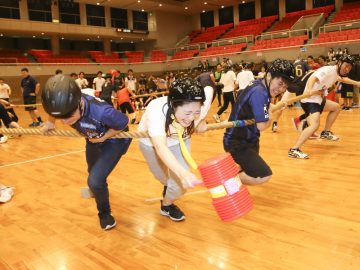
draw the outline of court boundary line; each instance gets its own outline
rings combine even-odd
[[[84,150],[81,150],[69,152],[64,153],[50,156],[47,156],[39,158],[29,160],[18,162],[2,165],[0,165],[0,169],[2,168],[14,166],[23,164],[30,163],[43,160],[51,159],[57,157],[58,157],[75,154],[83,152],[85,152],[85,148]]]

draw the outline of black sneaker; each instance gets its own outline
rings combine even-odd
[[[169,217],[171,220],[176,221],[181,221],[185,219],[185,215],[184,214],[176,205],[172,204],[167,206],[163,206],[161,200],[161,208],[160,213],[161,215]]]
[[[103,230],[109,230],[115,227],[116,226],[116,222],[113,216],[109,213],[104,213],[102,214],[98,214],[100,221],[100,225]]]

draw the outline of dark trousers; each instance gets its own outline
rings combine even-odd
[[[221,98],[222,94],[222,90],[223,86],[221,85],[216,85],[216,94],[218,102],[218,106],[221,106],[222,105]]]
[[[94,195],[96,201],[97,207],[99,214],[110,213],[111,211],[109,199],[109,193],[108,189],[107,178],[119,161],[122,155],[126,153],[131,142],[131,139],[111,139],[101,143],[91,143],[87,140],[86,147],[86,158],[88,166],[88,185]]]
[[[13,121],[9,116],[6,109],[5,108],[1,103],[0,106],[0,117],[3,122],[8,129],[10,123]]]
[[[220,115],[228,108],[229,103],[231,103],[233,109],[234,103],[234,97],[233,92],[224,92],[223,95],[224,99],[224,103],[222,107],[221,107],[217,113],[217,115],[221,116]]]

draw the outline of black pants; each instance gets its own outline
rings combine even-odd
[[[19,118],[18,120],[18,117],[15,112],[13,108],[8,108],[10,109],[6,109],[8,113],[9,112],[14,116],[10,118],[13,120],[11,121],[18,122]],[[10,102],[9,99],[10,98],[3,98],[3,100],[5,100],[9,102]]]
[[[9,124],[13,121],[9,116],[7,111],[3,105],[1,103],[0,106],[0,117],[3,122],[7,128],[9,128]]]
[[[235,100],[234,102],[234,97],[233,92],[224,92],[223,95],[224,99],[224,103],[222,107],[221,107],[217,113],[217,115],[221,116],[220,115],[228,108],[228,106],[230,102],[233,109],[234,104]]]
[[[97,207],[99,214],[107,213],[111,213],[109,198],[109,193],[108,189],[107,178],[119,161],[122,155],[126,153],[131,142],[131,139],[111,139],[101,143],[91,143],[87,140],[86,147],[86,158],[88,166],[88,185],[94,195],[96,201]]]
[[[218,106],[222,106],[221,98],[222,94],[222,91],[223,85],[216,85],[216,90],[215,95],[217,95],[218,105]]]

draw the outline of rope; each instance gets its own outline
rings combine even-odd
[[[133,99],[145,97],[152,96],[164,95],[169,93],[169,91],[164,91],[160,92],[156,92],[148,94],[136,95],[129,98],[132,98]]]
[[[212,124],[207,125],[207,131],[222,129],[227,128],[239,127],[243,127],[255,124],[255,119],[250,119],[248,120],[238,120],[230,122],[225,121],[220,123]],[[30,129],[20,128],[0,128],[0,133],[18,135],[44,135],[40,129],[28,128]],[[117,134],[112,138],[149,138],[148,132],[132,131],[126,132],[122,131]],[[47,136],[56,136],[77,137],[81,137],[82,135],[75,131],[62,130],[58,130],[54,129],[46,133]],[[304,98],[311,96],[310,94],[304,94],[290,99],[285,102],[279,102],[269,110],[272,112],[281,109],[289,103],[296,102]]]
[[[9,108],[24,107],[31,107],[38,106],[42,106],[42,104],[40,103],[36,104],[10,104],[10,106],[6,106],[5,108]]]

